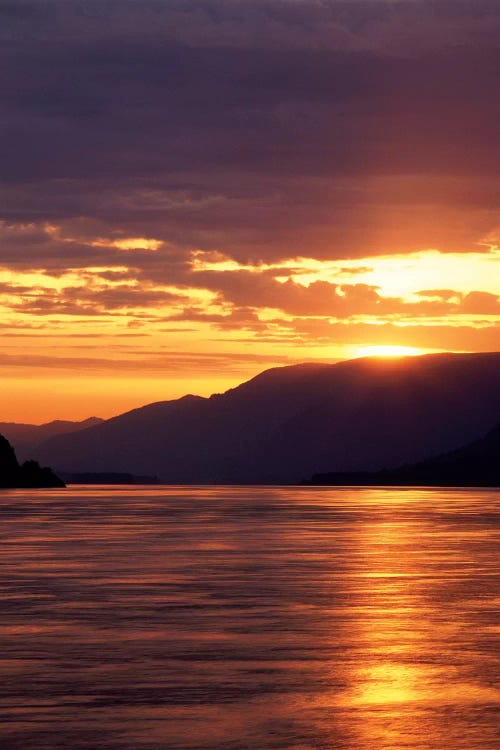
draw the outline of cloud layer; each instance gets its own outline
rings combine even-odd
[[[498,125],[500,103],[497,95],[500,10],[492,0],[312,2],[308,0],[235,3],[231,0],[114,2],[53,0],[44,3],[21,1],[2,4],[0,11],[2,72],[2,161],[4,218],[11,222],[87,220],[108,233],[125,231],[128,236],[151,236],[177,245],[218,249],[238,258],[286,257],[298,253],[324,257],[348,257],[429,247],[466,251],[498,226]]]
[[[97,341],[107,330],[107,355],[121,361],[120,336],[136,331],[145,337],[145,349],[185,346],[203,358],[209,346],[228,355],[258,341],[263,365],[272,345],[281,344],[283,359],[325,355],[328,341],[344,347],[386,341],[432,348],[498,348],[500,283],[495,286],[500,238],[499,142],[500,8],[496,0],[170,0],[45,0],[9,0],[0,5],[0,309],[5,333],[44,332],[81,335],[91,326]],[[431,268],[424,253],[432,249],[452,259],[441,275],[420,273],[408,283],[416,268]],[[387,264],[390,256],[398,260],[397,274]]]

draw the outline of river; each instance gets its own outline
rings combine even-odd
[[[259,487],[72,487],[65,490],[3,491],[0,495],[0,672],[0,745],[3,750],[454,750],[498,750],[499,695],[499,575],[500,490]]]

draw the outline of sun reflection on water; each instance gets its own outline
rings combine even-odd
[[[491,491],[282,488],[177,488],[83,489],[32,495],[18,491],[6,494],[0,539],[1,587],[4,614],[0,632],[4,692],[0,700],[6,720],[0,728],[2,748],[133,750],[335,750],[498,750],[496,713],[500,701],[494,643],[498,624],[498,514],[500,494]]]
[[[411,519],[393,520],[385,512],[363,523],[355,537],[357,566],[352,577],[352,599],[359,616],[355,622],[356,638],[361,647],[348,673],[348,687],[340,697],[338,704],[351,712],[361,712],[360,720],[355,723],[358,748],[399,747],[420,730],[417,725],[422,716],[414,709],[432,705],[434,685],[438,680],[435,667],[427,660],[428,636],[435,628],[433,607],[428,595],[432,587],[426,590],[422,582],[429,564],[429,556],[416,551],[415,539],[426,541],[429,531]],[[431,713],[426,718],[427,730],[439,733],[438,728],[429,726],[433,719]],[[359,579],[365,579],[365,584],[360,588]]]

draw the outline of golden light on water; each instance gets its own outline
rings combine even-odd
[[[494,491],[335,488],[237,487],[90,488],[74,486],[65,491],[21,492],[9,495],[10,513],[0,553],[9,605],[2,631],[4,683],[15,688],[12,699],[3,699],[7,730],[24,739],[15,746],[33,747],[49,722],[52,737],[72,737],[65,746],[79,750],[88,725],[102,733],[102,750],[114,747],[237,748],[339,748],[361,750],[498,750],[498,692],[494,637],[498,596],[496,569],[498,497]],[[33,681],[47,691],[46,701],[33,700]],[[25,584],[35,574],[47,582],[43,591]],[[77,708],[67,693],[68,683],[74,695],[87,697]],[[66,673],[77,653],[78,665],[70,684]],[[42,615],[27,626],[26,608]],[[24,654],[35,650],[38,659],[27,661]],[[71,585],[61,587],[69,572]],[[57,635],[58,649],[49,646]]]
[[[415,684],[418,679],[418,668],[413,665],[404,665],[391,662],[372,666],[368,669],[358,674],[358,679],[364,680],[358,696],[352,700],[352,705],[378,704],[382,705],[402,703],[418,700],[419,696]]]

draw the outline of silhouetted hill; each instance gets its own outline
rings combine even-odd
[[[50,439],[37,450],[36,457],[66,472],[123,472],[159,476],[162,481],[176,483],[260,483],[295,482],[320,472],[374,470],[415,462],[470,442],[490,429],[500,413],[500,353],[486,354],[447,354],[397,359],[366,358],[333,364],[309,364],[268,370],[238,387],[209,398],[187,396],[179,400],[155,403],[132,411],[75,434]]]
[[[378,472],[339,472],[320,474],[314,476],[303,484],[322,485],[380,485],[429,486],[500,487],[500,423],[483,437],[466,446],[411,466],[403,466],[393,470],[385,470]]]
[[[51,437],[66,434],[88,428],[105,421],[96,417],[91,417],[83,421],[79,422],[60,420],[56,420],[40,425],[4,422],[0,424],[0,434],[4,435],[11,443],[18,454],[24,457],[32,454],[32,450],[39,444]]]
[[[20,465],[16,457],[15,451],[9,442],[4,436],[0,435],[0,488],[36,488],[65,487],[64,482],[57,477],[49,468],[43,468],[35,461],[27,461]]]

